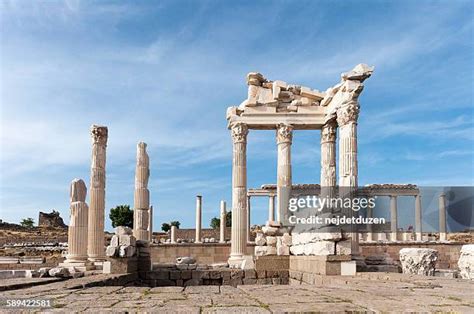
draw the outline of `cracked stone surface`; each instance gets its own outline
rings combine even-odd
[[[2,291],[2,299],[34,298],[51,299],[55,307],[46,309],[36,309],[32,312],[65,312],[70,313],[83,311],[87,312],[138,313],[148,312],[171,313],[254,313],[317,312],[361,311],[388,312],[453,312],[470,313],[474,312],[474,282],[470,280],[420,276],[416,275],[377,273],[364,273],[352,277],[330,276],[322,276],[320,285],[246,285],[237,287],[225,286],[174,287],[159,287],[153,288],[133,286],[101,286],[79,289],[66,289],[66,282],[58,282],[17,290]],[[19,310],[20,313],[33,311]]]

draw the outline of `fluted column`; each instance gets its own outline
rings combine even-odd
[[[176,243],[177,241],[176,235],[177,229],[178,228],[174,225],[171,226],[170,235],[170,242],[172,243]]]
[[[291,193],[292,185],[291,153],[291,149],[293,130],[293,126],[285,124],[280,124],[277,129],[276,136],[278,149],[277,168],[277,218],[278,222],[287,222],[288,212],[288,204]]]
[[[446,200],[445,195],[443,192],[439,197],[439,229],[440,241],[445,241],[447,240],[447,236],[446,231],[447,233],[446,222]]]
[[[251,198],[249,195],[247,198],[247,220],[247,233],[246,231],[247,237],[247,243],[250,242],[251,226]]]
[[[358,171],[357,148],[357,123],[359,112],[359,104],[355,101],[350,101],[342,106],[337,110],[337,122],[339,129],[339,197],[353,197],[358,185]],[[351,239],[351,253],[355,255],[359,255],[359,239],[357,226],[352,226]],[[353,215],[353,211],[347,214],[349,215]]]
[[[397,241],[398,225],[397,203],[397,196],[391,195],[390,198],[390,207],[391,227],[391,240],[392,242]]]
[[[336,178],[336,122],[333,120],[329,120],[323,127],[321,131],[321,176],[320,180],[321,186],[321,198],[327,197],[331,198],[335,196]]]
[[[271,222],[275,221],[275,197],[274,195],[270,195],[268,199],[269,200],[268,215],[268,220]]]
[[[422,241],[422,212],[421,195],[417,195],[416,197],[415,195],[415,226],[416,240],[418,241]]]
[[[225,239],[226,223],[226,202],[223,200],[221,200],[220,205],[220,243],[225,243]]]
[[[153,206],[150,206],[149,211],[149,217],[148,228],[149,242],[151,243],[153,239]]]
[[[91,176],[90,191],[90,206],[88,218],[88,245],[87,252],[89,260],[94,261],[101,261],[105,260],[104,217],[105,206],[106,164],[106,150],[108,135],[108,129],[104,126],[93,125],[91,128],[92,146]]]
[[[246,157],[246,149],[248,130],[247,124],[237,123],[231,126],[231,131],[233,142],[232,184],[232,214],[231,253],[229,259],[229,265],[232,267],[240,267],[246,250],[246,228],[247,200],[247,180]]]
[[[149,210],[150,206],[149,201],[150,197],[148,187],[148,182],[150,173],[149,166],[149,157],[146,151],[147,144],[140,142],[137,145],[135,182],[134,205],[134,218],[133,233],[137,240],[149,241],[149,235],[148,229],[149,225]]]
[[[70,189],[70,220],[68,230],[68,252],[65,263],[87,262],[88,223],[88,206],[85,201],[87,192],[86,186],[83,180],[79,179],[74,179],[71,184]]]
[[[195,243],[201,243],[201,239],[202,217],[202,196],[198,195],[196,197],[196,218],[195,237]]]

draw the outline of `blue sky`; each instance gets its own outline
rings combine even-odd
[[[361,113],[359,121],[359,183],[412,183],[422,185],[474,185],[473,26],[473,5],[471,1],[105,1],[1,1],[1,158],[0,207],[2,220],[17,222],[24,217],[37,217],[37,211],[59,210],[67,222],[69,182],[76,177],[89,181],[90,151],[89,125],[96,123],[109,126],[106,210],[119,204],[133,204],[135,149],[137,141],[148,142],[151,165],[150,191],[155,211],[154,223],[157,228],[163,221],[180,220],[185,227],[193,227],[195,194],[203,194],[203,221],[205,225],[218,213],[219,199],[231,200],[231,138],[226,128],[225,111],[228,106],[239,104],[247,95],[245,76],[249,71],[260,71],[267,77],[323,90],[339,82],[340,74],[359,63],[375,65],[376,69],[361,97]],[[276,181],[276,149],[274,132],[250,132],[248,151],[249,188]],[[319,183],[319,131],[295,132],[293,148],[293,181],[299,183]],[[252,221],[264,223],[268,202],[262,199],[252,203]]]

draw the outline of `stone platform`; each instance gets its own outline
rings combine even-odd
[[[99,280],[90,288],[92,277],[76,279],[29,288],[2,292],[2,299],[27,298],[52,299],[53,308],[34,309],[38,312],[130,312],[189,313],[243,313],[322,312],[440,312],[473,313],[474,309],[474,282],[460,279],[451,279],[398,274],[366,273],[355,276],[316,276],[317,280],[313,285],[302,284],[294,285],[243,285],[235,287],[229,286],[150,287],[105,285],[105,283],[120,284],[120,282],[112,282],[110,276],[98,275]],[[0,311],[5,310],[0,305]]]

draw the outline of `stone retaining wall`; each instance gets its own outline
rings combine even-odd
[[[188,243],[184,243],[180,244],[161,244],[157,245],[155,244],[150,246],[150,251],[152,263],[174,263],[177,257],[190,256],[196,259],[197,263],[202,264],[209,264],[227,262],[230,254],[230,243],[204,243],[200,244]],[[247,255],[253,255],[254,249],[254,245],[250,243],[247,247]]]
[[[222,268],[223,269],[199,270],[156,270],[140,274],[141,278],[141,283],[151,287],[162,286],[186,286],[209,285],[230,285],[234,287],[238,285],[271,284],[289,284],[289,271],[265,271],[245,270]]]
[[[457,269],[457,265],[460,255],[460,251],[463,244],[459,243],[431,243],[427,242],[423,243],[406,243],[360,243],[360,247],[361,255],[364,257],[388,254],[394,261],[399,261],[399,251],[403,248],[428,248],[437,250],[439,255],[436,265],[436,269]]]

